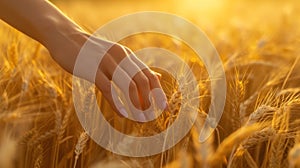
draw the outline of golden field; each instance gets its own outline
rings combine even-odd
[[[300,167],[300,28],[300,4],[297,0],[285,1],[240,1],[234,0],[222,1],[214,0],[190,1],[135,1],[131,0],[121,1],[77,1],[53,1],[57,6],[86,30],[92,32],[105,23],[117,17],[139,11],[150,10],[169,12],[184,17],[192,22],[205,32],[215,46],[222,59],[227,79],[227,92],[225,109],[221,120],[213,135],[204,143],[199,143],[198,138],[210,104],[210,80],[202,61],[195,58],[195,53],[186,45],[178,40],[163,35],[147,33],[140,34],[123,39],[120,43],[126,45],[134,51],[149,46],[165,48],[181,56],[191,68],[199,82],[200,106],[195,124],[188,134],[174,147],[158,155],[140,158],[135,158],[120,156],[105,150],[91,140],[78,121],[74,108],[72,97],[72,76],[60,68],[51,58],[48,52],[43,46],[5,24],[0,22],[0,128],[0,167],[6,168],[15,167],[107,167],[111,168],[128,167],[164,168],[201,167]],[[114,128],[129,135],[140,136],[150,136],[165,130],[177,117],[181,101],[176,82],[167,72],[156,70],[162,74],[161,82],[169,100],[169,108],[156,120],[142,124],[117,116],[98,92],[98,104],[107,119]],[[94,111],[89,105],[91,91],[82,91],[86,111]],[[123,150],[129,150],[125,145]],[[178,75],[185,76],[184,72]]]

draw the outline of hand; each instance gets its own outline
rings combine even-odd
[[[111,84],[112,79],[115,84],[122,90],[125,91],[126,89],[129,90],[130,101],[132,102],[135,107],[141,110],[145,110],[149,108],[151,104],[150,101],[150,91],[156,88],[162,89],[159,80],[159,75],[150,69],[134,55],[132,51],[126,47],[116,43],[114,43],[107,53],[103,58],[98,69],[96,77],[96,84],[106,98],[115,109],[120,109],[122,114],[126,115],[123,106],[117,103],[118,108],[116,108],[113,102],[111,90],[112,85]],[[154,95],[159,108],[162,109],[166,108],[167,104],[166,97],[165,95]],[[113,79],[113,75],[117,67],[120,67],[119,71],[120,75]],[[124,80],[130,81],[129,87],[127,89]],[[132,75],[133,71],[138,73]],[[101,43],[101,40],[98,42]]]
[[[128,112],[120,101],[113,100],[112,93],[112,82],[122,91],[129,90],[129,93],[130,101],[137,109],[144,110],[148,109],[151,104],[149,95],[152,93],[157,106],[162,110],[166,108],[167,104],[166,96],[163,92],[150,92],[154,89],[162,89],[159,80],[159,75],[151,70],[141,61],[136,57],[130,49],[117,43],[108,41],[95,37],[91,37],[85,33],[79,32],[68,36],[70,37],[65,44],[58,45],[53,43],[53,47],[49,47],[52,56],[61,66],[71,73],[73,73],[74,63],[81,48],[85,41],[89,38],[89,43],[87,51],[82,62],[85,62],[85,66],[78,71],[74,72],[74,74],[95,83],[104,96],[108,101],[114,110],[126,117],[128,117]],[[104,48],[108,51],[103,54],[103,57],[97,69],[95,80],[90,75],[90,69],[95,62],[97,62],[99,56],[102,53]],[[140,121],[144,121],[146,120],[144,116],[140,114],[136,116],[136,120]],[[118,77],[112,78],[117,68],[120,73]],[[130,81],[129,87],[126,86],[124,81]],[[63,48],[58,47],[56,46],[62,46]],[[135,74],[132,72],[138,72]]]

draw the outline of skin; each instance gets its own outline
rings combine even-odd
[[[61,11],[48,1],[40,0],[0,0],[0,19],[39,42],[47,48],[52,58],[64,69],[70,73],[73,73],[75,61],[80,50],[83,45],[91,36],[70,19],[64,15]],[[116,106],[112,99],[111,90],[112,75],[121,60],[126,57],[132,54],[131,50],[122,45],[95,37],[92,37],[93,44],[97,48],[108,44],[113,46],[105,53],[102,61],[99,66],[96,75],[95,84],[114,109],[116,111],[123,107],[116,108]],[[138,67],[142,62],[136,57],[130,59],[130,66],[122,67],[122,71],[127,79],[131,81],[129,88],[130,98],[135,107],[143,110],[149,108],[150,104],[149,97],[150,90],[156,88],[161,88],[161,87],[157,73],[151,71],[148,67],[140,71],[131,79],[129,78],[128,71],[128,67]],[[167,105],[165,95],[160,95],[164,98],[160,98],[160,106],[165,108]],[[73,74],[92,82],[94,81],[86,77],[89,75],[82,73],[84,74]],[[115,84],[119,86],[123,84],[120,82]],[[123,110],[121,114],[125,115]]]

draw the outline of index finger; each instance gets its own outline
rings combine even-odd
[[[151,93],[152,93],[158,107],[163,110],[167,107],[167,99],[165,94],[163,90],[158,77],[154,71],[153,71],[145,64],[140,60],[133,54],[130,53],[132,53],[127,47],[126,50],[129,54],[128,54],[131,59],[136,65],[142,69],[142,71],[147,77],[149,81],[150,85]]]

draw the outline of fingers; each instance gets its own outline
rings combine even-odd
[[[118,66],[115,68],[114,75],[112,78],[112,81],[123,91],[125,95],[128,94],[130,98],[130,102],[138,109],[141,109],[141,107],[139,93],[137,86],[137,85],[125,71],[121,66]]]
[[[133,72],[135,71],[139,71],[139,68],[131,62],[131,60],[124,59],[121,61],[113,56],[109,54],[106,54],[100,64],[99,69],[102,73],[104,73],[109,80],[113,80],[118,87],[122,90],[125,91],[129,90],[129,96],[131,101],[136,108],[141,109],[142,106],[148,106],[150,105],[149,101],[145,103],[141,103],[140,97],[145,93],[149,93],[150,89],[150,87],[142,87],[143,84],[144,86],[143,80],[138,80],[138,85],[134,80],[133,82],[131,78]],[[143,74],[138,76],[138,78],[147,80],[146,75],[145,77]],[[127,54],[123,52],[123,55]],[[130,84],[129,84],[125,82],[130,82]],[[125,55],[124,58],[126,57]],[[115,75],[117,76],[112,76]]]
[[[121,115],[127,118],[128,117],[128,113],[125,109],[123,105],[117,96],[116,98],[115,96],[115,102],[113,99],[113,95],[117,95],[116,94],[112,94],[111,90],[115,91],[114,87],[112,86],[111,82],[106,76],[103,72],[99,71],[98,71],[96,76],[95,83],[97,87],[98,87],[102,94],[106,99],[109,103],[113,109],[113,110],[117,112],[117,114]]]
[[[164,93],[160,83],[159,80],[158,76],[153,71],[145,69],[144,71],[143,69],[144,74],[146,74],[146,75],[150,81],[150,83],[152,90],[152,94],[155,99],[156,103],[161,110],[164,110],[167,106],[167,99],[165,93]]]
[[[146,75],[142,72],[140,67],[133,62],[128,56],[129,52],[126,52],[125,48],[119,45],[114,45],[113,48],[109,50],[109,52],[102,60],[99,68],[106,74],[109,79],[112,79],[113,74],[119,74],[115,72],[117,67],[121,67],[123,71],[119,71],[124,75],[128,74],[126,75],[130,78],[123,79],[123,81],[117,79],[124,77],[119,75],[112,80],[117,80],[115,84],[120,85],[125,82],[125,80],[129,81],[133,80],[133,82],[130,86],[130,97],[134,104],[137,108],[140,107],[144,110],[150,107],[149,92],[150,94],[150,84],[149,80]],[[137,91],[138,92],[137,97],[135,91],[137,90]],[[139,103],[136,102],[136,101],[138,97]],[[125,89],[129,89],[127,88],[122,88]]]
[[[150,100],[149,95],[150,91],[150,87],[148,78],[140,71],[133,77],[133,81],[136,83],[139,93],[139,95],[141,99],[141,106],[143,110],[144,110],[150,107]]]
[[[128,80],[133,80],[132,82],[134,83],[138,90],[138,95],[140,99],[140,105],[142,108],[144,110],[150,107],[150,101],[149,97],[150,89],[150,82],[146,75],[141,71],[141,68],[136,65],[130,58],[130,57],[127,56],[118,64],[129,77],[130,79]]]
[[[136,57],[134,56],[129,57],[138,65],[142,68],[143,68],[142,72],[148,79],[150,85],[151,91],[152,89],[152,94],[155,99],[156,102],[159,108],[163,110],[164,109],[167,107],[167,99],[165,94],[162,89],[159,79],[161,76],[161,75],[151,70],[142,62]]]
[[[141,61],[127,48],[117,44],[115,44],[107,53],[103,58],[98,69],[97,77],[96,82],[97,87],[101,90],[104,96],[112,106],[115,110],[122,114],[123,116],[128,117],[128,114],[125,109],[124,105],[120,101],[118,96],[114,97],[117,94],[112,94],[111,90],[115,91],[112,86],[112,82],[123,92],[127,92],[130,100],[126,100],[127,103],[132,104],[138,109],[145,110],[149,108],[151,104],[151,99],[149,95],[153,96],[156,103],[160,109],[165,109],[167,105],[167,100],[165,95],[161,87],[159,79],[160,75],[152,71]],[[133,116],[139,116],[136,118],[140,121],[144,120],[144,114],[133,114]],[[116,105],[113,100],[117,100]],[[132,113],[136,110],[130,110]]]
[[[160,80],[162,76],[160,73],[156,72],[151,70],[151,72],[155,74],[158,78]]]
[[[126,111],[126,109],[123,104],[122,104],[117,91],[116,92],[116,87],[106,76],[103,72],[99,69],[97,73],[96,80],[96,86],[99,88],[103,95],[107,100],[114,110],[120,114],[124,117],[129,118],[129,114],[130,115],[136,120],[141,122],[145,122],[146,120],[145,115],[142,113],[132,109],[130,105],[129,107],[130,111]],[[137,89],[134,83],[135,82],[131,82],[129,88],[129,92],[131,92],[131,102],[135,103],[139,103],[138,95]],[[118,80],[124,80],[126,77],[122,78]],[[122,74],[122,76],[127,76],[123,74]],[[123,87],[125,86],[121,85],[119,86]],[[119,88],[122,90],[125,88]],[[121,70],[117,68],[116,70]],[[116,81],[117,83],[121,81]]]

